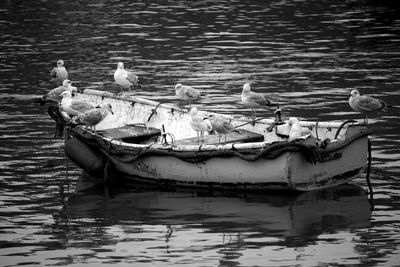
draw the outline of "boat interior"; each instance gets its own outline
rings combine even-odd
[[[222,115],[231,121],[235,128],[234,132],[223,135],[205,132],[204,136],[198,138],[197,133],[190,126],[190,111],[153,101],[125,95],[117,95],[106,92],[91,90],[85,90],[84,94],[77,94],[77,98],[99,104],[110,103],[113,107],[114,115],[110,115],[97,126],[97,133],[109,139],[116,140],[131,144],[166,143],[180,145],[213,145],[235,143],[269,143],[288,140],[288,127],[287,118],[282,118],[281,114],[275,111],[275,118],[260,118],[254,119],[245,116],[229,115]],[[345,139],[345,134],[350,125],[357,123],[356,121],[336,122],[320,122],[300,121],[302,134],[300,139],[312,137],[320,141],[328,140],[333,142]],[[213,112],[198,111],[205,118]]]

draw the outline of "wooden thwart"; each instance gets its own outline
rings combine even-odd
[[[107,138],[109,138],[115,140],[121,140],[127,142],[134,142],[137,140],[142,140],[154,137],[158,137],[161,133],[161,130],[156,128],[150,127],[147,128],[143,126],[139,125],[129,125],[121,127],[108,129],[100,131],[98,131],[98,133]]]
[[[236,143],[257,142],[262,142],[264,139],[263,135],[242,129],[237,129],[238,132],[234,132],[226,134],[226,142],[225,141],[225,135],[222,134],[220,140],[221,140],[221,144],[226,143]],[[219,144],[219,138],[218,133],[214,135],[205,135],[204,137],[200,137],[200,143],[197,137],[198,136],[189,138],[177,140],[176,139],[175,144],[180,145],[187,145],[210,144]]]

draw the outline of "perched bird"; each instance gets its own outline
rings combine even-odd
[[[388,107],[394,107],[387,105],[384,101],[364,95],[360,95],[359,91],[357,90],[352,90],[350,94],[349,103],[350,106],[354,111],[362,113],[364,116],[364,123],[368,125],[368,120],[367,113],[380,110],[385,108]]]
[[[176,96],[186,101],[189,101],[189,105],[191,108],[191,101],[197,99],[199,99],[201,96],[201,92],[198,90],[192,87],[183,85],[179,83],[175,85],[175,92]]]
[[[121,89],[121,94],[123,88],[128,88],[130,93],[130,88],[133,86],[140,86],[138,85],[139,79],[138,81],[138,76],[129,71],[125,70],[124,67],[124,63],[120,62],[117,64],[117,68],[114,74],[114,78],[115,82],[119,85]]]
[[[288,141],[291,141],[300,138],[302,135],[302,129],[299,122],[297,118],[291,117],[288,121],[289,132],[289,136]]]
[[[109,104],[104,104],[98,108],[94,108],[79,115],[73,118],[72,121],[73,124],[78,124],[85,125],[91,127],[94,131],[97,134],[95,126],[101,122],[105,119],[109,112],[112,114],[114,114],[112,110],[112,106]]]
[[[242,103],[245,107],[250,107],[252,111],[252,115],[255,119],[256,115],[256,108],[260,107],[264,107],[268,109],[271,109],[269,108],[272,104],[271,102],[264,94],[260,93],[256,93],[251,91],[250,83],[244,83],[241,97]]]
[[[57,61],[57,66],[53,68],[50,72],[50,81],[51,83],[55,83],[57,85],[62,85],[64,80],[68,79],[68,73],[65,67],[64,66],[64,61],[60,59],[60,60]]]
[[[230,121],[230,120],[221,116],[217,116],[212,114],[211,113],[208,117],[210,121],[213,130],[214,130],[218,133],[219,139],[219,143],[221,142],[220,139],[220,135],[223,134],[225,135],[225,143],[226,141],[226,134],[232,132],[238,132],[233,126]]]
[[[72,95],[70,91],[65,91],[60,95],[62,96],[61,105],[60,105],[63,111],[64,111],[69,115],[75,116],[83,113],[94,108],[95,107],[91,104],[85,101],[80,100],[72,99]]]
[[[40,98],[35,100],[36,103],[40,103],[40,105],[44,105],[45,103],[52,102],[59,103],[62,99],[62,98],[61,94],[66,91],[72,92],[77,91],[77,88],[72,86],[72,82],[69,80],[67,79],[63,81],[63,85],[53,89],[50,91],[45,95]]]
[[[196,107],[194,107],[191,109],[190,116],[191,114],[190,122],[189,122],[192,129],[196,131],[197,135],[198,142],[200,142],[199,134],[204,140],[204,132],[207,131],[211,131],[212,129],[212,127],[210,121],[199,115]]]

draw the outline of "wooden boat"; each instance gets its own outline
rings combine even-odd
[[[293,141],[288,141],[288,126],[277,117],[273,119],[263,119],[252,122],[249,117],[226,115],[239,132],[228,133],[226,142],[218,143],[218,135],[205,134],[204,139],[198,142],[196,133],[189,125],[190,113],[186,110],[153,101],[126,95],[118,95],[106,92],[87,89],[74,97],[100,105],[106,103],[111,104],[115,115],[108,115],[105,120],[96,126],[97,134],[83,126],[70,124],[68,116],[56,108],[48,111],[58,123],[64,124],[68,132],[65,145],[65,151],[69,158],[91,176],[107,178],[114,177],[124,177],[141,182],[157,184],[164,186],[184,186],[195,187],[252,190],[284,190],[305,191],[330,187],[345,183],[359,176],[366,168],[368,156],[368,128],[353,121],[339,122],[317,122],[299,121],[305,135]],[[205,116],[210,113],[199,112]]]

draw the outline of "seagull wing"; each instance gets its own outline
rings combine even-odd
[[[79,112],[83,113],[90,110],[94,108],[95,107],[91,104],[87,102],[83,101],[76,100],[72,100],[70,105],[70,109],[71,108]]]
[[[263,94],[259,93],[250,92],[248,97],[250,102],[254,102],[252,103],[262,106],[270,106],[271,104],[270,100]]]
[[[201,94],[200,93],[198,90],[192,87],[188,86],[185,87],[186,95],[191,98],[196,98],[200,97]]]
[[[62,93],[67,90],[67,88],[63,86],[59,86],[59,87],[53,89],[47,94],[46,99],[51,101],[58,102],[62,100],[61,93]]]
[[[126,79],[130,81],[133,84],[137,84],[138,80],[138,76],[132,73],[133,72],[126,71]]]
[[[75,119],[75,123],[82,124],[90,126],[94,126],[100,122],[103,119],[102,114],[100,109],[94,108],[96,109],[92,109],[82,114],[77,116]]]
[[[205,131],[210,129],[211,127],[211,125],[209,121],[205,120],[204,119],[202,116],[198,116],[192,116],[190,122],[191,127],[196,131]]]
[[[223,125],[226,130],[231,132],[232,130],[233,132],[234,128],[230,121],[227,119],[226,118],[223,122]]]
[[[53,67],[55,68],[51,69],[50,74],[50,78],[53,79],[57,77],[57,67]]]
[[[361,110],[366,111],[372,111],[379,110],[385,107],[386,107],[386,103],[381,100],[374,98],[373,98],[369,96],[363,96],[365,95],[361,96],[360,96],[355,99],[354,104],[358,106]]]
[[[210,120],[206,119],[208,120],[203,120],[205,127],[206,131],[212,131],[212,126]]]

